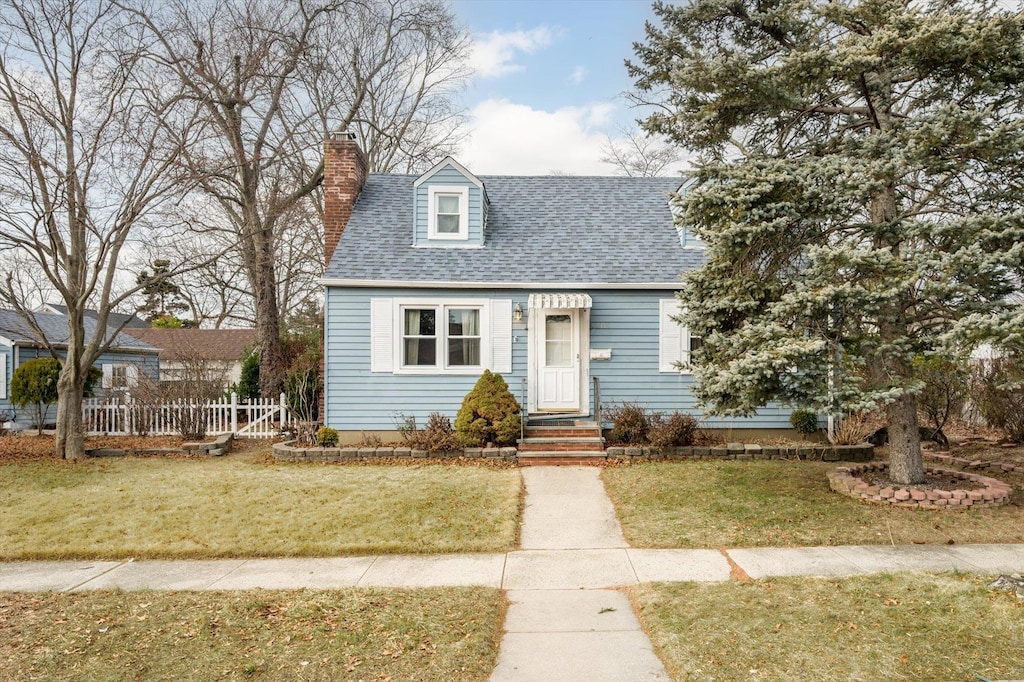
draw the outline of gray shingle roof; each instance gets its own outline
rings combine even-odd
[[[676,282],[682,272],[698,267],[704,259],[702,250],[682,248],[668,204],[668,194],[677,190],[682,182],[679,178],[481,176],[490,202],[484,248],[412,248],[414,175],[370,175],[326,271],[324,279],[432,282],[573,283],[640,284]]]
[[[35,345],[37,341],[35,334],[18,313],[12,310],[0,309],[0,335],[17,343]],[[49,342],[55,345],[62,346],[66,345],[68,337],[67,326],[67,319],[64,315],[36,312],[35,320]],[[124,333],[118,333],[111,345],[111,350],[129,350],[158,352],[156,348]],[[87,339],[91,339],[96,328],[96,320],[90,317],[84,317],[84,325]],[[113,331],[108,327],[107,339],[113,335]]]

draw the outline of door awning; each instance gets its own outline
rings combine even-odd
[[[590,309],[592,306],[592,299],[588,294],[582,293],[537,293],[529,295],[529,309]]]

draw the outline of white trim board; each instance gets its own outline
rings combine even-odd
[[[374,288],[469,289],[579,289],[624,290],[660,290],[681,291],[683,287],[682,282],[623,283],[506,282],[484,281],[477,282],[459,281],[375,280],[328,278],[320,278],[319,283],[324,286]]]

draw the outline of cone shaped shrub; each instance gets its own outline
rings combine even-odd
[[[513,445],[521,432],[520,415],[521,408],[501,375],[485,370],[473,389],[464,399],[455,422],[455,428],[460,441],[468,447],[483,446],[492,442],[498,445]]]

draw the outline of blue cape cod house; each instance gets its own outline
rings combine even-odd
[[[114,391],[131,388],[142,375],[156,381],[159,376],[159,349],[117,330],[108,328],[105,339],[111,339],[109,349],[99,357],[95,365],[103,371],[102,381],[94,390],[96,397],[102,398]],[[49,350],[40,341],[37,334],[18,313],[12,310],[0,309],[0,413],[14,414],[18,423],[25,423],[29,414],[17,412],[10,401],[10,381],[14,371],[27,360],[51,357]],[[62,359],[68,336],[66,315],[57,313],[35,312],[35,323]],[[87,315],[84,320],[86,337],[92,338],[96,323],[95,319]]]
[[[501,374],[531,416],[594,416],[594,377],[598,378],[603,405],[634,401],[654,411],[682,410],[703,417],[694,400],[692,376],[678,367],[698,340],[669,318],[676,314],[681,272],[698,267],[704,258],[701,244],[674,226],[668,199],[682,184],[679,178],[477,176],[449,156],[421,176],[366,173],[366,159],[356,142],[344,134],[325,141],[325,229],[327,265],[325,273],[325,424],[338,429],[349,442],[366,433],[394,432],[396,413],[415,417],[421,425],[432,410],[453,417],[484,368]],[[710,420],[708,427],[789,429],[789,409],[765,408],[755,418]]]

